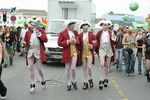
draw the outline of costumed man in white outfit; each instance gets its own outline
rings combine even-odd
[[[36,83],[35,78],[34,65],[36,62],[37,66],[35,67],[37,67],[39,74],[41,78],[41,84],[45,89],[46,83],[46,82],[44,78],[43,67],[42,63],[46,63],[46,58],[44,50],[44,44],[42,43],[47,42],[47,38],[46,34],[44,30],[38,27],[37,26],[37,22],[35,21],[30,21],[30,28],[28,32],[27,30],[24,40],[23,45],[24,49],[25,47],[27,52],[26,59],[27,65],[29,69],[31,80],[30,89],[31,93],[34,93],[36,84],[34,83]]]
[[[113,47],[113,42],[117,41],[116,40],[116,37],[114,33],[108,30],[108,26],[110,23],[109,24],[107,20],[101,20],[100,25],[101,27],[102,25],[102,30],[98,32],[97,31],[96,37],[98,45],[98,50],[96,50],[98,54],[100,63],[100,78],[99,85],[99,89],[103,89],[103,85],[105,87],[107,87],[108,83],[108,72],[109,74],[108,70],[109,71],[108,67],[111,65],[109,65],[110,63],[112,55],[113,57],[112,45]]]

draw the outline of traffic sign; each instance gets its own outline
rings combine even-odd
[[[11,21],[16,21],[16,16],[11,16]]]

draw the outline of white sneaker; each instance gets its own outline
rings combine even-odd
[[[2,97],[1,95],[1,100],[7,99],[6,98],[6,96]]]

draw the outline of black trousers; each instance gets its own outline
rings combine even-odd
[[[6,96],[7,90],[7,89],[1,80],[2,68],[2,66],[0,66],[0,94],[2,97]]]

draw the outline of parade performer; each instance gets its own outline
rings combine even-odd
[[[111,65],[109,65],[111,60],[111,58],[113,54],[112,49],[114,47],[112,47],[116,40],[116,37],[114,33],[108,30],[108,28],[109,22],[108,24],[106,20],[101,20],[100,23],[100,27],[101,25],[103,29],[101,31],[97,32],[96,37],[98,45],[98,49],[96,50],[98,54],[100,62],[100,76],[101,74],[99,84],[99,89],[103,89],[103,85],[105,87],[107,87],[108,83],[108,69],[109,71],[108,67]]]
[[[41,78],[41,84],[45,89],[46,83],[46,82],[44,78],[43,72],[43,68],[42,63],[45,63],[46,62],[46,58],[44,50],[45,48],[44,49],[44,44],[42,43],[47,42],[47,38],[46,34],[44,30],[38,27],[37,26],[37,22],[33,20],[34,21],[30,21],[29,26],[30,30],[26,32],[23,44],[23,46],[26,50],[27,54],[26,57],[26,61],[29,69],[30,75],[32,81],[30,87],[31,94],[32,93],[34,93],[36,84],[35,83],[35,79],[34,66],[35,62],[37,64],[37,68],[40,76],[41,76],[42,80]]]
[[[81,58],[83,66],[83,74],[84,78],[83,89],[88,89],[88,87],[92,87],[94,86],[92,76],[92,71],[91,66],[92,68],[92,61],[94,65],[94,49],[96,48],[97,44],[95,35],[91,32],[89,30],[90,24],[87,22],[83,22],[80,27],[82,30],[83,28],[83,32],[81,32],[79,36],[80,38],[79,37],[80,41],[80,44],[79,49],[82,56],[81,57],[83,58]],[[89,86],[88,84],[89,81]]]
[[[76,73],[76,68],[77,58],[78,52],[77,45],[79,45],[79,38],[78,33],[75,29],[74,31],[75,23],[75,21],[71,20],[66,23],[67,27],[66,29],[59,33],[58,41],[58,45],[62,47],[63,47],[62,62],[63,63],[65,63],[65,69],[67,80],[67,91],[70,91],[72,86],[73,86],[74,89],[77,89],[77,82],[75,81]]]

